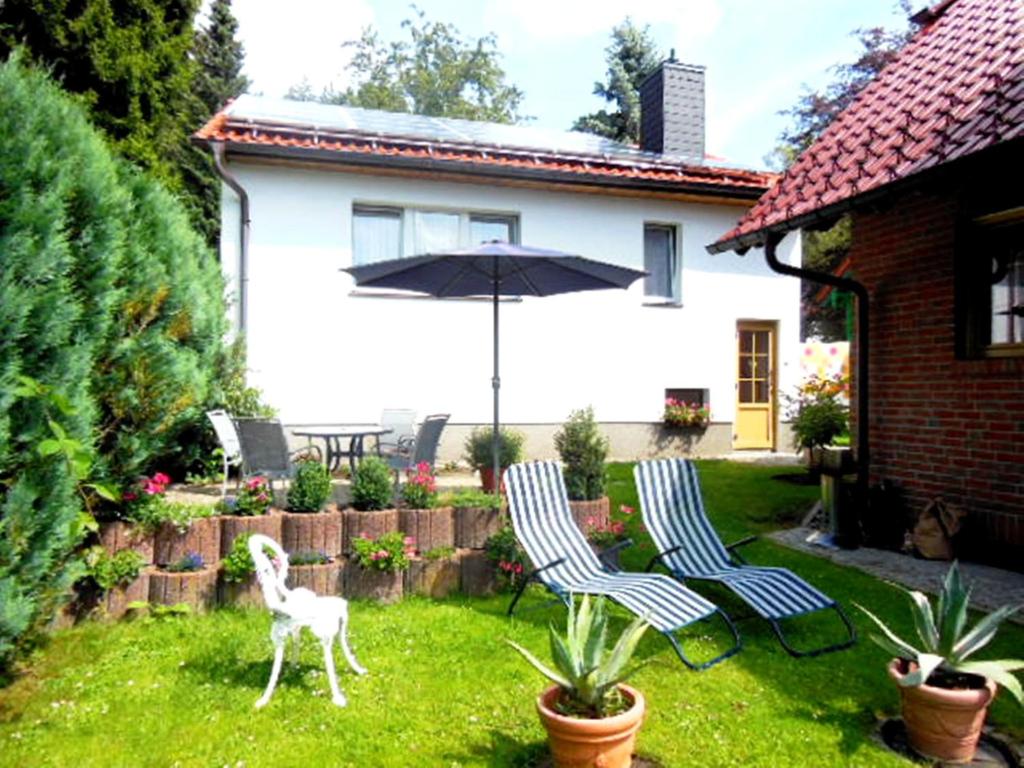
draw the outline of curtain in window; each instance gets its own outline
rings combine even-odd
[[[675,301],[680,301],[679,271],[675,243],[675,232],[673,228],[661,226],[646,226],[644,232],[644,268],[649,273],[645,280],[644,285],[645,295],[663,298]]]
[[[413,218],[414,224],[413,251],[415,255],[457,248],[459,244],[459,226],[460,218],[458,214],[437,212],[415,211]]]
[[[401,215],[400,211],[374,210],[357,210],[353,213],[353,265],[361,265],[401,257]]]
[[[1006,274],[1001,281],[993,285],[991,295],[992,317],[991,344],[1012,344],[1024,342],[1024,252],[1009,255]]]

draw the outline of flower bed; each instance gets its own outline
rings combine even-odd
[[[342,514],[344,519],[342,553],[349,554],[353,552],[353,541],[359,537],[375,539],[385,534],[399,530],[398,519],[398,511],[394,509],[386,509],[367,511],[363,511],[352,509],[346,509]],[[313,546],[307,549],[315,549]]]

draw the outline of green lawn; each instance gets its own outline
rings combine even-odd
[[[543,735],[532,706],[543,680],[502,642],[508,637],[546,654],[546,623],[565,614],[555,607],[527,611],[511,621],[504,617],[507,596],[490,599],[409,600],[392,607],[353,603],[351,634],[357,655],[371,674],[360,678],[342,670],[340,681],[350,703],[344,710],[331,706],[317,644],[307,637],[299,668],[287,668],[270,706],[259,712],[252,708],[270,672],[269,615],[260,611],[222,611],[210,616],[137,620],[114,625],[90,624],[59,633],[32,660],[27,672],[0,694],[0,765],[7,766],[391,766],[524,766],[537,764],[544,756]],[[649,632],[638,653],[649,662],[633,680],[649,699],[649,714],[639,740],[639,752],[667,766],[910,766],[877,746],[870,737],[877,718],[895,712],[897,697],[884,675],[885,653],[867,641],[844,653],[801,661],[789,659],[760,621],[740,620],[745,651],[706,673],[683,669],[663,637]],[[727,539],[772,528],[774,518],[793,519],[814,496],[815,490],[772,480],[781,469],[701,462],[708,511]],[[760,541],[745,550],[753,561],[790,566],[848,606],[854,600],[869,606],[909,634],[912,630],[900,592],[861,573]],[[1003,695],[989,717],[1018,737],[1024,734],[1023,711]],[[683,633],[684,645],[697,656],[709,656],[726,638],[693,627]],[[613,503],[636,503],[629,465],[613,465],[611,470]],[[840,627],[827,620],[801,622],[796,639],[812,643]],[[1007,627],[991,652],[1007,655],[1024,644],[1024,629]],[[640,545],[625,561],[630,568],[645,564],[649,553]],[[708,592],[733,614],[744,612],[727,594]],[[543,603],[539,591],[526,600],[530,607]],[[862,631],[866,621],[851,608],[851,614]],[[637,519],[628,521],[640,539]]]

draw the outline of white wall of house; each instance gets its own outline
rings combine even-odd
[[[384,407],[413,407],[420,413],[449,412],[453,423],[487,423],[491,417],[492,315],[489,301],[386,298],[353,295],[353,280],[339,269],[351,265],[353,203],[517,214],[522,244],[563,250],[642,269],[644,222],[675,224],[681,233],[682,307],[645,306],[642,280],[627,291],[604,291],[501,302],[502,421],[508,423],[560,423],[572,409],[592,404],[600,422],[659,422],[666,387],[709,388],[714,422],[731,422],[734,417],[737,320],[770,320],[779,323],[778,385],[785,392],[797,382],[799,343],[799,281],[771,273],[759,252],[711,256],[703,248],[732,226],[744,209],[734,206],[520,188],[267,165],[234,160],[228,166],[251,197],[247,337],[250,380],[289,424],[373,422]],[[229,284],[237,295],[238,201],[233,192],[224,188],[222,257]],[[801,260],[798,234],[780,245],[780,258],[796,265]]]

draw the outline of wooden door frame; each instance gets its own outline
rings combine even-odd
[[[769,450],[775,452],[778,446],[779,418],[778,384],[779,350],[779,321],[760,319],[737,319],[734,336],[735,342],[733,354],[734,374],[734,405],[735,411],[732,444],[733,450]],[[771,339],[769,358],[771,368],[769,378],[769,397],[770,417],[769,428],[770,434],[769,445],[765,448],[744,448],[736,446],[739,412],[739,378],[740,330],[769,331]]]

